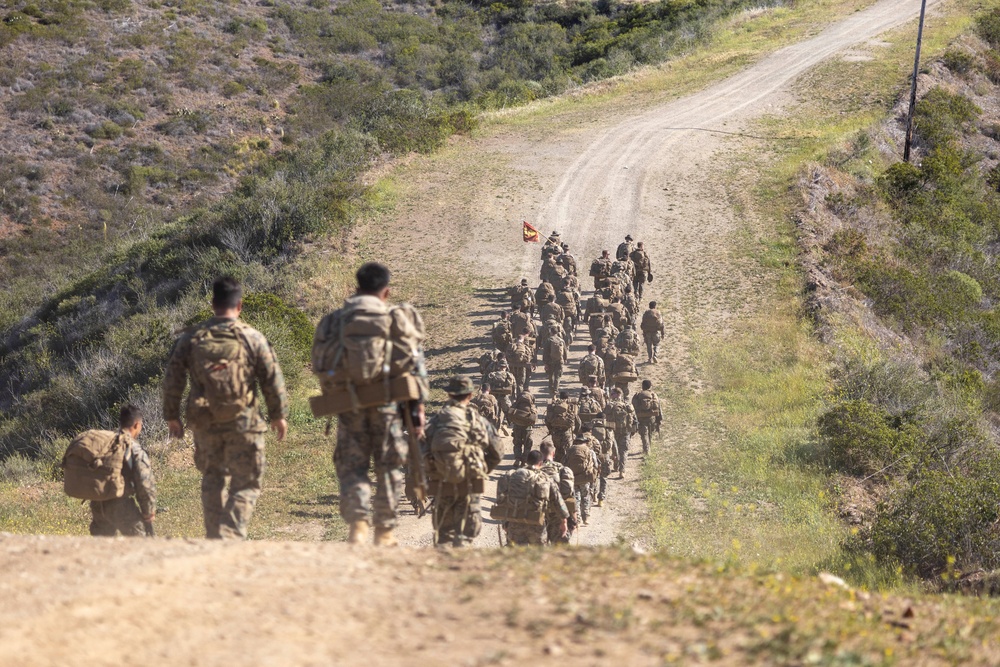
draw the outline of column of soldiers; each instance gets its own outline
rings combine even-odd
[[[615,260],[607,250],[591,264],[590,276],[594,278],[594,293],[586,302],[582,301],[577,263],[557,231],[552,233],[543,246],[539,286],[532,290],[526,278],[510,290],[511,310],[502,312],[489,334],[493,348],[479,358],[482,388],[474,403],[483,405],[483,413],[499,429],[509,424],[512,432],[517,479],[507,483],[498,503],[528,488],[531,479],[542,485],[535,489],[535,497],[545,497],[544,483],[557,490],[562,502],[547,502],[542,531],[534,522],[526,532],[522,517],[496,517],[505,522],[510,543],[566,543],[576,526],[587,525],[592,505],[602,506],[607,495],[607,479],[615,471],[623,478],[630,437],[639,433],[645,454],[662,417],[658,400],[647,379],[633,396],[631,386],[639,377],[636,361],[645,342],[648,363],[654,363],[665,326],[654,301],[640,318],[639,300],[646,284],[652,280],[651,263],[642,243],[632,244],[631,235],[618,247]],[[578,365],[579,395],[572,397],[563,386],[569,348],[585,321],[590,335],[588,353]],[[541,358],[550,398],[543,421],[547,431],[534,457],[533,431],[540,413],[529,384]],[[498,409],[492,410],[493,396],[499,396]]]
[[[350,402],[331,413],[338,416],[334,462],[340,485],[340,513],[350,528],[349,543],[366,543],[370,524],[375,524],[375,545],[394,546],[397,509],[405,487],[402,467],[418,458],[429,475],[436,543],[462,546],[481,532],[479,497],[489,473],[499,464],[498,433],[510,429],[518,471],[505,487],[509,498],[524,490],[532,500],[516,511],[531,517],[528,525],[513,515],[505,520],[510,543],[566,543],[575,526],[588,524],[592,500],[601,507],[612,470],[623,474],[630,436],[639,432],[645,453],[662,416],[648,380],[629,404],[630,384],[638,379],[634,359],[640,351],[635,324],[642,285],[653,277],[641,243],[612,262],[606,251],[591,267],[596,292],[583,310],[576,261],[555,231],[542,248],[541,285],[532,291],[524,279],[512,292],[512,307],[492,328],[493,348],[479,360],[484,381],[477,395],[469,377],[453,377],[446,389],[450,400],[430,422],[425,419],[426,375],[423,360],[424,328],[418,312],[406,304],[389,306],[389,269],[373,262],[357,270],[357,292],[317,325],[312,363],[326,399],[340,389]],[[222,277],[213,284],[213,317],[184,331],[175,343],[164,374],[163,413],[172,437],[183,437],[186,426],[194,432],[194,463],[202,474],[201,493],[206,537],[246,539],[265,469],[264,434],[269,426],[283,440],[287,430],[288,400],[277,356],[264,336],[241,321],[242,287],[233,277]],[[151,534],[155,510],[155,488],[147,456],[137,442],[143,416],[132,406],[125,406],[118,431],[80,436],[71,447],[85,457],[111,457],[119,466],[99,490],[73,491],[92,494],[93,534]],[[579,370],[580,394],[573,398],[562,386],[569,347],[585,317],[593,340]],[[529,383],[541,357],[551,397],[544,420],[549,433],[535,449],[532,433],[540,413]],[[643,315],[641,327],[649,361],[655,361],[664,325],[653,302]],[[412,375],[420,391],[396,401],[388,394],[391,379]],[[364,388],[376,388],[377,399],[361,404],[358,397]],[[67,494],[75,459],[66,451]],[[269,420],[262,419],[258,393],[262,394]]]

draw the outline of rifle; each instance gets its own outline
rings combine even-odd
[[[428,496],[428,483],[426,473],[423,466],[423,458],[415,430],[412,409],[414,404],[408,403],[400,406],[403,414],[404,423],[406,427],[408,436],[408,478],[412,479],[411,486],[415,497],[421,505],[420,517],[425,512],[424,505]]]

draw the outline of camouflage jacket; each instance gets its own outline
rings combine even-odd
[[[553,461],[545,461],[539,470],[545,474],[556,491],[556,495],[560,497],[559,502],[556,506],[561,508],[560,515],[564,518],[568,516],[568,511],[562,499],[573,497],[575,489],[575,481],[573,473],[568,467],[560,463]],[[551,501],[549,504],[549,513],[551,517],[554,513],[553,510],[554,505]]]
[[[500,408],[496,397],[491,394],[485,394],[481,392],[472,397],[471,404],[475,406],[483,417],[489,422],[495,425],[499,422]]]
[[[635,267],[636,273],[644,275],[651,270],[650,260],[648,255],[644,249],[639,249],[637,248],[630,253],[630,258]]]
[[[632,405],[638,420],[644,423],[650,423],[658,419],[662,419],[662,413],[659,400],[655,393],[651,389],[638,392],[632,397]],[[648,411],[644,408],[648,405],[651,407]]]
[[[272,347],[263,335],[251,327],[243,325],[243,333],[248,345],[248,386],[260,389],[263,395],[271,421],[288,418],[288,401],[283,375]],[[196,332],[204,328],[220,328],[231,327],[238,319],[213,317],[186,330],[176,341],[167,364],[163,383],[163,417],[168,420],[178,420],[181,416],[181,400],[188,382],[190,362],[192,358],[191,339]],[[235,430],[239,432],[263,432],[268,429],[260,414],[256,389],[250,404],[244,412],[232,422],[213,426],[221,430]],[[189,417],[192,403],[204,395],[204,390],[191,375],[191,388],[187,402]]]
[[[636,418],[633,406],[621,399],[613,400],[608,402],[603,413],[608,427],[618,433],[628,432],[632,430],[636,422]]]
[[[122,431],[120,435],[121,441],[127,445],[123,466],[123,476],[126,482],[125,495],[129,496],[134,495],[139,505],[141,513],[145,517],[152,515],[156,508],[156,496],[155,483],[148,454],[138,442]]]

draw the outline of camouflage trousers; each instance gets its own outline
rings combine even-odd
[[[554,395],[558,392],[558,389],[563,372],[563,368],[562,364],[553,364],[545,364],[545,370],[548,382],[550,393]]]
[[[513,545],[543,545],[547,543],[546,530],[546,526],[541,526],[530,524],[509,522],[505,524],[506,529],[508,544]]]
[[[573,438],[573,428],[563,429],[557,429],[553,428],[551,432],[552,440],[555,450],[555,461],[562,463],[566,453],[572,444]]]
[[[527,387],[530,380],[530,366],[511,366],[511,372],[515,379],[516,391],[518,395]]]
[[[261,481],[265,466],[264,443],[264,434],[238,431],[212,432],[194,432],[196,468],[202,473],[201,495],[206,536],[210,539],[246,539],[249,523],[261,490]]]
[[[657,361],[659,352],[659,345],[661,340],[661,336],[658,332],[651,334],[643,334],[643,336],[647,351],[648,359],[651,362]]]
[[[89,528],[91,536],[105,536],[112,537],[119,533],[125,536],[145,536],[145,531],[140,510],[134,497],[128,496],[104,501],[90,501],[90,508],[93,516]]]
[[[591,507],[591,488],[592,484],[589,481],[581,484],[577,484],[574,488],[574,493],[577,507],[580,513],[580,518],[582,522],[586,523],[589,519]]]
[[[380,528],[395,527],[397,510],[404,487],[404,476],[400,468],[406,463],[407,446],[403,434],[401,420],[394,405],[366,409],[340,414],[338,420],[337,441],[333,457],[340,488],[340,515],[349,523],[368,519],[370,504],[373,511],[373,524]],[[373,462],[376,477],[375,496],[372,501],[372,483],[369,477],[369,469]]]
[[[480,504],[480,494],[471,494],[467,495],[439,495],[435,497],[434,502],[433,524],[435,532],[435,541],[437,545],[451,544],[458,547],[467,545],[478,536],[482,528],[482,520]]]
[[[651,437],[655,427],[655,420],[650,420],[648,421],[638,421],[638,431],[641,440],[643,452],[644,454],[648,454],[651,446]]]
[[[521,462],[525,461],[533,446],[531,435],[532,427],[520,426],[512,423],[513,449],[515,460]]]
[[[623,473],[627,458],[629,442],[631,435],[628,430],[622,429],[616,429],[614,432],[618,455],[618,472]]]
[[[646,274],[637,274],[632,282],[633,288],[633,292],[635,295],[636,299],[641,299],[644,291],[644,287],[646,280]]]
[[[568,544],[570,540],[570,533],[562,534],[562,523],[563,519],[558,513],[547,516],[546,520],[547,522],[545,528],[546,538],[547,544]]]

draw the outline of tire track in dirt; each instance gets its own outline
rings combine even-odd
[[[383,226],[427,231],[443,217],[470,231],[460,243],[442,248],[431,235],[409,234],[406,249],[395,248],[388,259],[399,262],[408,288],[419,295],[422,271],[456,266],[455,275],[474,276],[479,286],[504,287],[524,276],[537,285],[539,245],[516,246],[514,225],[519,215],[532,219],[543,234],[558,229],[576,256],[584,285],[590,260],[606,248],[612,251],[627,232],[646,243],[657,278],[644,296],[660,300],[668,331],[661,363],[658,367],[640,366],[641,374],[658,382],[670,377],[696,392],[699,388],[693,374],[687,331],[721,327],[741,309],[740,296],[755,288],[732,257],[732,234],[741,228],[741,220],[729,204],[725,175],[733,159],[726,155],[742,140],[718,133],[740,133],[755,117],[779,111],[791,83],[809,68],[917,17],[919,1],[883,0],[823,30],[816,36],[777,51],[742,72],[687,97],[614,121],[599,116],[571,119],[578,127],[561,126],[559,117],[537,138],[499,128],[495,135],[456,149],[415,175],[407,217]],[[645,512],[636,460],[627,467],[625,480],[610,480],[608,499],[574,541],[583,544],[610,544],[622,537]],[[440,360],[478,376],[475,359],[488,344],[486,320],[473,327],[470,318],[451,318],[449,332],[434,331],[440,319],[430,312],[427,325],[444,346],[460,337],[471,353],[443,355]],[[431,545],[431,521],[404,517],[398,531],[404,544]],[[567,377],[573,377],[587,343],[585,329],[572,347]],[[475,295],[474,313],[498,312],[504,305],[500,299]],[[498,545],[495,524],[487,522],[476,546]],[[533,382],[542,415],[549,398],[540,372]],[[484,512],[488,512],[495,490],[495,480],[484,495]],[[498,473],[509,470],[510,453]],[[566,388],[576,391],[580,384],[569,381]],[[536,427],[536,444],[545,430]],[[457,297],[448,309],[460,307]]]

